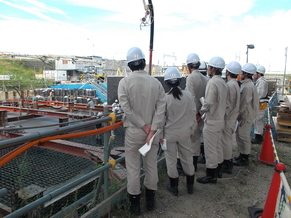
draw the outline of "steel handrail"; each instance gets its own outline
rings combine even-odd
[[[112,130],[116,129],[122,126],[123,124],[123,122],[121,121],[117,123],[109,126],[108,126],[94,130],[87,131],[85,132],[81,132],[63,135],[52,136],[39,139],[24,144],[10,152],[1,157],[0,158],[0,167],[1,167],[5,164],[10,161],[14,158],[33,146],[37,144],[52,140],[61,139],[75,138],[82,137],[92,136],[93,135],[105,133]]]
[[[11,218],[20,217],[25,214],[38,207],[43,205],[47,202],[52,200],[53,199],[79,185],[98,175],[99,174],[112,167],[113,166],[109,163],[108,163],[103,166],[87,174],[76,180],[71,182],[60,188],[50,193],[23,207],[13,212],[6,216],[6,218]],[[124,162],[125,158],[126,157],[121,157],[116,160],[117,164],[118,163]]]

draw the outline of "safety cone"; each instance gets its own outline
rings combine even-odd
[[[266,131],[264,136],[264,140],[263,142],[261,151],[260,156],[258,159],[259,162],[265,164],[274,166],[275,164],[274,152],[273,145],[271,138],[271,134],[270,133],[272,127],[269,123],[266,127]]]
[[[273,176],[269,190],[264,207],[263,209],[259,208],[249,207],[248,210],[251,218],[274,218],[276,210],[277,202],[277,198],[279,193],[280,185],[281,181],[280,172],[285,172],[286,169],[284,164],[282,163],[277,163],[275,167],[274,175]]]
[[[280,173],[281,172],[285,172],[286,169],[284,164],[282,163],[277,163],[275,167],[275,170],[270,187],[266,201],[264,207],[263,212],[261,218],[270,218],[275,216],[275,211],[277,203],[277,199],[280,187],[281,180]]]

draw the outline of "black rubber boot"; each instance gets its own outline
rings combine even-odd
[[[189,176],[190,175],[186,175],[187,183],[187,188],[188,194],[193,194],[194,179],[195,175]]]
[[[241,159],[241,155],[242,155],[240,152],[239,156],[235,157],[234,156],[234,161],[237,161]]]
[[[262,135],[256,134],[255,133],[255,138],[251,139],[251,143],[254,144],[259,144],[263,142],[263,138]]]
[[[224,160],[222,168],[222,171],[223,173],[232,174],[233,166],[233,160],[231,159],[229,160]]]
[[[201,143],[200,147],[200,151],[201,153],[198,158],[197,163],[205,164],[206,162],[204,150],[204,143]]]
[[[212,183],[216,184],[217,183],[216,168],[212,169],[207,168],[206,171],[206,176],[199,178],[197,178],[197,182],[204,184],[208,183]]]
[[[141,214],[140,205],[140,194],[138,195],[129,195],[130,203],[131,203],[130,208],[130,213],[136,216],[139,216]]]
[[[179,158],[177,158],[177,169],[179,176],[185,176],[186,175],[183,170],[181,162]]]
[[[240,154],[240,158],[232,163],[234,164],[232,165],[239,166],[248,166],[249,164],[249,158],[248,160],[249,155],[247,154]]]
[[[222,167],[223,163],[222,163],[218,164],[218,165],[216,169],[216,174],[217,178],[222,178]]]
[[[195,171],[196,173],[197,169],[197,165],[198,159],[199,156],[193,156],[193,163]]]
[[[173,178],[169,177],[170,182],[167,186],[168,191],[170,191],[174,196],[178,196],[178,186],[179,178]]]
[[[145,186],[146,205],[146,207],[148,211],[152,211],[154,209],[155,205],[155,190],[153,190],[147,189]]]

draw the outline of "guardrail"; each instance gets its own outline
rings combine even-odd
[[[79,217],[101,217],[108,213],[117,202],[127,197],[126,186],[126,178],[115,176],[120,172],[125,174],[124,162],[125,158],[124,156],[115,160],[110,158],[110,152],[116,142],[114,132],[121,128],[120,122],[114,124],[108,125],[108,121],[112,121],[113,117],[109,116],[97,120],[87,121],[83,123],[42,132],[7,140],[0,141],[0,148],[8,149],[14,146],[20,146],[13,150],[15,154],[9,151],[9,155],[5,155],[0,158],[0,163],[2,167],[13,161],[12,165],[14,165],[18,155],[22,157],[22,161],[16,161],[19,169],[23,167],[25,169],[19,171],[19,181],[13,181],[16,183],[24,182],[20,185],[20,191],[17,190],[18,200],[14,201],[16,205],[11,205],[11,212],[5,217],[19,217],[24,216],[45,217],[49,216],[54,218],[65,217],[72,215]],[[74,137],[93,137],[97,134],[104,134],[103,154],[104,158],[103,164],[96,166],[98,168],[84,175],[75,177],[58,185],[53,185],[53,187],[46,187],[47,190],[30,199],[23,198],[19,203],[19,196],[26,187],[31,187],[35,183],[24,184],[25,178],[29,177],[26,168],[30,163],[30,158],[25,158],[27,152],[37,144],[62,139],[70,139]],[[92,130],[77,133],[73,132],[75,131],[92,126],[103,123],[104,127]],[[2,190],[0,198],[13,195],[15,191],[7,190]],[[165,162],[164,158],[159,158],[159,166],[165,166]],[[143,167],[141,170],[141,179],[143,179],[144,174]],[[62,165],[66,159],[57,164]],[[37,171],[40,169],[27,169]],[[42,180],[47,180],[43,176]],[[72,131],[73,133],[65,134]],[[118,117],[121,118],[121,113]],[[41,181],[44,183],[47,181]]]

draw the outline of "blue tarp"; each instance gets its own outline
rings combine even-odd
[[[95,89],[96,91],[96,97],[100,98],[102,102],[107,102],[107,96],[105,94],[101,93],[101,91],[97,89],[97,88],[90,84],[60,84],[49,88],[54,89]],[[106,91],[107,89],[107,83],[101,83],[98,85],[101,85]]]

